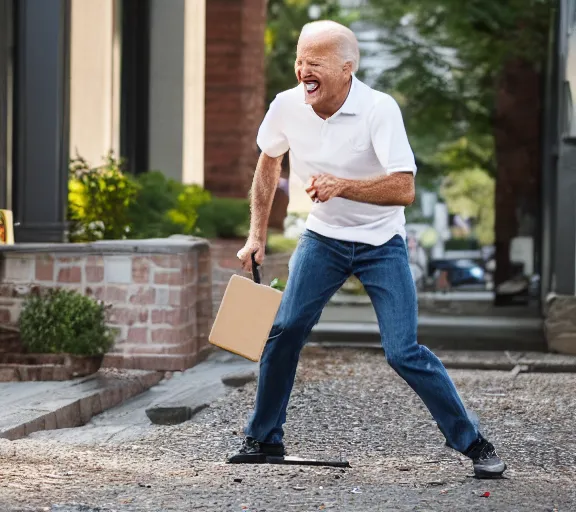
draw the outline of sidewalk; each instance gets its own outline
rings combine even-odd
[[[40,381],[0,383],[0,438],[12,440],[22,438],[32,433],[45,430],[77,427],[86,423],[93,417],[147,390],[158,383],[163,377],[163,373],[150,371],[130,370],[120,370],[104,368],[94,375],[67,381]]]
[[[65,512],[201,511],[300,512],[324,510],[364,512],[421,510],[450,512],[463,510],[574,511],[576,471],[576,373],[528,373],[505,371],[449,370],[467,406],[478,413],[486,435],[494,442],[510,467],[505,480],[479,481],[473,478],[469,461],[443,446],[443,439],[434,422],[410,388],[386,365],[381,354],[375,351],[311,348],[305,350],[290,406],[285,440],[292,455],[347,458],[353,467],[349,470],[282,466],[226,466],[224,457],[239,446],[241,429],[254,400],[255,382],[240,388],[231,388],[188,422],[175,426],[149,426],[133,436],[89,439],[75,437],[78,430],[42,432],[14,442],[0,441],[0,510],[41,510]],[[515,358],[518,354],[493,354],[492,360]],[[199,399],[210,398],[198,387]],[[478,359],[478,354],[468,353],[467,360]],[[135,416],[144,416],[144,404]],[[92,429],[97,418],[83,429]]]

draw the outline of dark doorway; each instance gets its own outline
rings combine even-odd
[[[12,93],[13,45],[13,0],[0,0],[0,209],[11,209],[11,145],[12,141],[11,130]]]
[[[127,170],[134,174],[148,171],[149,98],[150,10],[150,0],[123,0],[122,7],[122,53],[121,76],[121,131],[120,136],[121,156],[127,160]]]

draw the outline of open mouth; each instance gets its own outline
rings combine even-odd
[[[314,93],[318,90],[320,86],[319,82],[315,81],[305,81],[304,83],[306,90],[307,94],[312,94]]]

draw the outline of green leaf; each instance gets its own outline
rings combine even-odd
[[[19,325],[22,342],[30,353],[65,353],[90,356],[104,354],[110,350],[114,342],[115,337],[113,331],[107,324],[107,309],[104,304],[74,291],[59,289],[51,289],[39,295],[30,296],[25,299],[19,321]]]

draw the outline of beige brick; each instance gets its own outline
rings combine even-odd
[[[20,281],[29,282],[33,281],[35,274],[35,259],[32,257],[19,257],[7,256],[4,262],[4,273],[3,280],[9,282],[15,282]]]
[[[149,262],[147,258],[139,257],[132,257],[132,282],[140,284],[149,283],[150,281],[150,275],[151,275]]]

